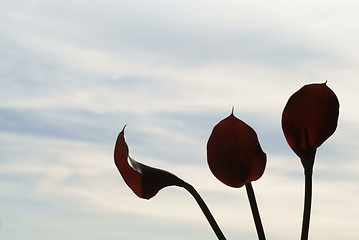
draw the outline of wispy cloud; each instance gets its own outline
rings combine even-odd
[[[278,1],[267,3],[228,1],[219,3],[215,1],[153,1],[149,2],[117,1],[73,1],[69,3],[61,1],[14,1],[1,4],[0,20],[5,23],[0,26],[0,79],[1,83],[0,104],[0,202],[3,207],[0,214],[0,233],[9,240],[26,239],[64,238],[89,239],[181,239],[185,238],[210,239],[214,236],[191,196],[177,188],[164,189],[152,201],[143,201],[136,198],[121,179],[113,163],[112,149],[118,133],[127,123],[126,136],[132,157],[144,163],[171,171],[193,184],[204,197],[229,238],[256,238],[244,189],[228,189],[211,176],[206,163],[205,146],[212,127],[230,113],[231,108],[235,106],[235,114],[254,128],[268,157],[268,166],[264,176],[254,185],[267,234],[274,239],[288,239],[298,235],[301,218],[303,182],[300,162],[286,144],[280,126],[281,113],[288,97],[306,83],[328,81],[328,85],[336,92],[341,105],[338,131],[319,149],[315,166],[313,214],[311,236],[315,238],[353,240],[358,238],[354,225],[359,214],[354,200],[358,198],[358,129],[359,113],[357,107],[358,72],[357,63],[358,18],[357,13],[358,3],[351,1],[285,3]],[[18,231],[20,225],[24,235]]]

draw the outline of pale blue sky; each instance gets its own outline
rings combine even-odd
[[[79,1],[14,1],[0,2],[0,181],[0,239],[13,240],[63,240],[132,239],[136,240],[189,239],[217,239],[191,196],[183,190],[174,187],[165,189],[149,201],[137,198],[122,180],[113,162],[113,148],[118,133],[126,123],[126,136],[132,157],[146,164],[171,171],[192,184],[201,193],[228,239],[257,239],[244,189],[233,189],[225,186],[212,176],[206,164],[205,146],[213,126],[230,114],[231,108],[235,106],[235,115],[254,128],[268,157],[268,166],[262,178],[253,183],[268,239],[283,240],[299,238],[303,203],[303,171],[299,161],[286,144],[280,126],[281,113],[288,98],[304,84],[328,81],[328,85],[338,96],[340,103],[339,125],[336,133],[318,150],[314,173],[311,239],[342,240],[357,240],[359,185],[359,126],[358,96],[359,56],[359,3],[355,1],[157,1]]]

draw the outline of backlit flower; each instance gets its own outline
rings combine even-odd
[[[258,140],[256,132],[248,125],[234,116],[233,111],[230,116],[218,123],[214,128],[209,138],[207,145],[207,159],[209,167],[215,177],[228,186],[239,188],[246,184],[256,180],[260,178],[264,172],[266,164],[266,155],[262,150]]]
[[[339,102],[334,92],[325,83],[319,84],[310,84],[304,86],[290,97],[283,111],[282,118],[282,127],[286,140],[291,148],[301,159],[304,168],[313,166],[316,149],[334,133],[337,126],[339,110]]]
[[[124,137],[124,128],[118,136],[115,147],[114,152],[114,157],[115,163],[121,175],[126,183],[139,198],[149,199],[157,194],[158,191],[165,187],[170,186],[183,186],[183,181],[173,174],[163,170],[150,167],[140,163],[132,159],[129,155],[129,150]]]

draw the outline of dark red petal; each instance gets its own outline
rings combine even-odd
[[[126,183],[138,197],[142,197],[141,184],[141,177],[140,173],[136,171],[130,166],[128,161],[129,157],[128,153],[129,153],[128,147],[125,141],[124,136],[124,127],[123,129],[118,136],[115,147],[114,152],[114,157],[115,163],[121,175]]]
[[[322,84],[310,84],[304,86],[290,97],[283,111],[282,118],[282,128],[286,139],[289,145],[296,154],[301,158],[307,158],[325,141],[335,132],[337,125],[339,110],[339,102],[334,92],[324,83]]]
[[[122,130],[119,135],[116,144],[114,153],[115,163],[120,173],[127,184],[133,191],[138,197],[142,198],[149,199],[157,194],[159,190],[165,187],[173,185],[174,186],[183,186],[183,181],[173,174],[163,170],[150,167],[140,163],[136,161],[129,157],[128,152],[128,147],[125,141],[124,136],[124,130]]]
[[[234,187],[240,187],[249,182],[259,179],[262,175],[264,171],[266,163],[266,155],[262,150],[258,141],[257,135],[253,129],[242,121],[235,117],[232,112],[230,116],[223,120],[214,127],[207,144],[207,156],[208,164],[214,176],[216,176],[220,181],[229,186]]]

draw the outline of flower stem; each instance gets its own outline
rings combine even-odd
[[[305,168],[305,192],[304,201],[303,220],[302,225],[301,240],[308,240],[309,231],[310,219],[311,211],[312,191],[312,168]]]
[[[266,240],[265,235],[261,220],[259,212],[257,205],[255,196],[253,188],[251,184],[252,183],[247,183],[246,185],[245,183],[248,198],[250,203],[251,208],[253,217],[255,224],[257,232],[258,238],[260,240]]]
[[[225,236],[224,235],[218,225],[210,211],[206,204],[202,198],[192,185],[189,184],[185,182],[184,181],[182,187],[184,187],[195,199],[200,207],[202,211],[206,217],[209,223],[216,235],[219,240],[226,240]]]

